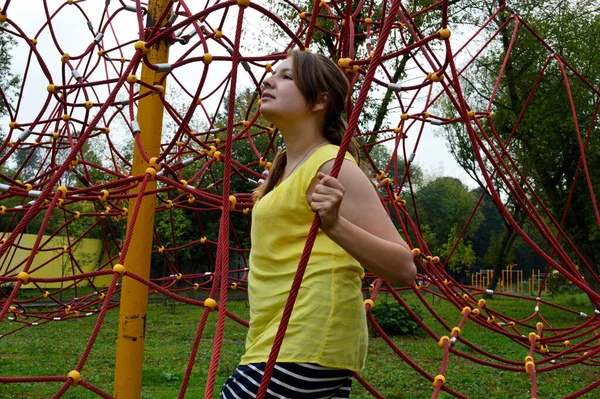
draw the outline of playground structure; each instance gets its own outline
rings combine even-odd
[[[0,164],[14,164],[20,153],[26,159],[13,176],[0,173],[0,216],[8,220],[0,238],[0,284],[14,284],[9,295],[0,297],[0,324],[10,323],[0,340],[31,326],[91,316],[97,321],[78,364],[58,376],[0,376],[0,383],[61,382],[56,399],[72,389],[86,389],[106,399],[114,396],[86,381],[85,366],[116,292],[120,294],[120,321],[115,374],[114,397],[140,397],[147,291],[199,307],[197,337],[187,344],[191,354],[177,397],[185,397],[193,367],[208,365],[205,399],[214,395],[225,317],[247,326],[247,322],[227,311],[227,292],[245,289],[245,271],[229,270],[231,252],[248,253],[236,230],[249,230],[252,190],[275,155],[277,138],[275,128],[260,122],[256,95],[248,100],[247,109],[237,112],[239,83],[243,76],[259,93],[260,84],[291,48],[309,49],[317,32],[328,35],[337,43],[331,55],[347,73],[355,95],[349,102],[347,133],[341,146],[342,155],[353,135],[364,139],[377,134],[376,144],[393,146],[393,155],[384,169],[375,166],[365,145],[361,151],[376,173],[378,188],[412,249],[419,268],[419,284],[399,290],[370,275],[365,276],[366,310],[376,305],[378,293],[387,291],[408,310],[403,294],[415,295],[435,315],[424,293],[430,293],[454,305],[460,319],[454,326],[440,320],[448,334],[439,336],[419,320],[434,344],[444,352],[437,374],[422,369],[389,340],[390,347],[424,378],[432,382],[431,398],[443,392],[458,398],[469,397],[452,389],[452,380],[446,381],[446,366],[456,355],[487,367],[504,369],[531,381],[531,398],[537,397],[536,374],[563,371],[575,363],[598,367],[600,359],[600,294],[591,290],[576,265],[586,261],[572,258],[550,228],[561,231],[561,224],[539,216],[540,199],[534,203],[518,181],[518,173],[506,166],[511,159],[505,144],[489,138],[483,125],[493,126],[492,97],[487,110],[471,110],[462,92],[460,77],[474,59],[462,51],[468,46],[483,50],[488,45],[478,37],[497,15],[511,10],[503,3],[474,35],[461,44],[452,43],[448,0],[410,13],[399,0],[390,1],[385,14],[374,13],[374,3],[366,2],[360,10],[344,9],[341,2],[317,2],[306,10],[290,5],[299,17],[291,28],[265,6],[249,0],[230,0],[201,8],[192,1],[104,1],[96,11],[85,8],[100,2],[68,0],[52,9],[40,25],[25,32],[11,16],[11,2],[6,2],[0,15],[4,32],[29,49],[18,100],[8,109],[10,130],[0,146]],[[491,196],[501,203],[497,188],[483,164],[484,156],[523,208],[554,252],[547,255],[507,213],[508,222],[547,263],[586,294],[596,310],[568,328],[553,328],[551,321],[543,320],[540,305],[553,306],[543,299],[545,272],[531,277],[532,315],[525,319],[495,312],[482,297],[492,276],[488,272],[474,275],[471,286],[461,286],[446,273],[444,261],[430,252],[408,210],[412,201],[410,166],[419,150],[418,143],[425,127],[462,123],[468,131]],[[402,111],[392,127],[375,132],[359,130],[358,121],[368,97],[378,94],[370,86],[393,90],[395,103]],[[264,16],[286,41],[279,51],[250,53],[241,47],[245,15]],[[473,323],[489,328],[490,334],[502,334],[524,349],[523,359],[505,359],[470,344],[459,335]],[[175,233],[174,212],[183,211],[196,216],[201,234],[193,240],[182,241],[173,234],[170,242],[161,242],[154,223],[155,215],[166,214]],[[314,221],[259,393],[264,396],[318,226]],[[94,232],[100,232],[107,259],[90,272],[81,269],[75,246]],[[190,246],[215,255],[210,273],[181,274],[176,253]],[[389,61],[410,53],[409,64],[422,74],[415,85],[390,82]],[[34,263],[40,251],[59,252],[69,260],[70,273],[52,277],[42,275],[45,265]],[[219,312],[211,360],[196,358],[209,312]],[[60,301],[54,290],[41,285],[60,282],[69,288],[89,283],[97,292],[69,302]],[[503,274],[498,295],[524,292],[523,274],[509,268]],[[90,28],[85,38],[56,34],[60,17]],[[149,279],[151,256],[163,256],[170,272],[157,279]],[[205,236],[200,215],[219,214],[218,236]],[[17,317],[21,306],[52,299],[53,309]],[[176,281],[188,290],[206,290],[209,298],[201,302],[172,291]],[[23,247],[23,230],[35,217],[42,220],[34,242]],[[424,33],[415,21],[425,14],[440,16],[437,30]],[[437,116],[434,105],[443,96],[456,110],[454,117]],[[41,160],[38,171],[25,180],[18,177],[33,158]],[[585,80],[554,52],[547,58],[573,73],[572,79]],[[34,114],[27,115],[24,93],[30,98],[44,98]],[[600,386],[600,378],[568,395],[576,398]],[[95,157],[83,146],[100,145],[108,155],[106,161]],[[183,93],[183,111],[168,96],[171,86]],[[39,292],[37,299],[20,301],[19,292],[26,288]],[[356,380],[377,398],[383,396],[357,373]],[[404,47],[393,52],[388,41],[394,31]],[[516,12],[508,20],[535,34]],[[124,137],[133,143],[133,160],[119,143]],[[357,53],[353,45],[359,25],[364,44]],[[75,39],[85,41],[79,52],[66,53]],[[43,89],[28,86],[36,74],[44,80]],[[225,127],[214,124],[219,111],[228,115]],[[43,237],[64,236],[64,249]],[[13,255],[24,248],[32,255],[18,262]],[[248,148],[253,158],[238,158],[240,145]],[[94,286],[95,278],[111,278],[107,287]],[[192,118],[200,116],[206,125],[192,128]],[[165,134],[163,116],[176,128]],[[51,220],[58,214],[62,223],[49,228]],[[341,161],[339,156],[331,174],[337,175]],[[461,348],[464,344],[477,353],[477,358]],[[399,175],[398,163],[403,161],[406,173]],[[240,226],[232,225],[232,219],[246,221]],[[411,149],[407,137],[417,137]],[[244,183],[245,191],[231,191]],[[369,322],[379,329],[369,312]],[[565,309],[578,316],[582,311]],[[425,95],[424,105],[416,100]]]

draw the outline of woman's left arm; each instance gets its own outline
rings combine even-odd
[[[329,175],[334,161],[328,162],[322,166],[317,177],[312,183],[307,193],[307,200],[312,209],[319,214],[321,221],[321,228],[326,235],[343,248],[367,269],[386,281],[408,285],[413,284],[416,274],[412,252],[391,221],[372,184],[362,170],[351,161],[345,159],[337,180]]]

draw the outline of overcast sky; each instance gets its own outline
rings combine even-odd
[[[17,122],[32,121],[42,108],[47,95],[46,86],[50,83],[58,83],[62,82],[61,61],[62,52],[66,52],[73,56],[80,54],[94,41],[94,35],[90,32],[86,19],[75,5],[65,5],[52,19],[52,26],[60,46],[59,50],[52,41],[47,26],[38,37],[38,48],[52,75],[52,82],[49,82],[36,61],[32,61],[24,83],[25,87]],[[436,136],[430,125],[426,125],[416,154],[415,161],[427,175],[441,175],[457,177],[471,187],[475,185],[455,162],[448,150],[444,139]],[[31,38],[37,34],[47,20],[42,0],[12,1],[8,10],[8,16]],[[116,43],[115,34],[120,43],[138,39],[137,23],[134,12],[120,12],[114,20],[114,32],[109,28],[103,39],[103,48],[112,48]],[[255,36],[273,37],[273,33],[265,25],[256,11],[248,9],[245,15],[244,30],[244,47],[249,51],[256,50],[255,55],[265,55],[265,48],[255,45]],[[24,78],[29,51],[28,46],[23,40],[18,39],[18,45],[13,51],[12,72]],[[78,3],[90,20],[95,31],[97,31],[106,0],[89,0]],[[177,68],[174,73],[178,80],[189,89],[197,87],[200,75],[196,64],[192,64],[188,67]],[[217,65],[215,61],[209,68],[209,79],[202,93],[208,93],[224,79],[228,71],[224,64]],[[234,38],[237,7],[232,7],[223,30],[225,35]],[[176,44],[170,48],[170,63],[178,60],[189,47]],[[107,69],[102,61],[96,72],[90,76],[90,80],[106,79]],[[249,75],[240,68],[238,86],[251,86]],[[66,1],[46,1],[50,16]],[[206,21],[214,27],[218,24],[223,14],[219,10]],[[408,131],[407,148],[412,149],[418,130]],[[192,12],[199,12],[204,2],[186,1]],[[123,48],[123,57],[130,58],[134,52],[133,45]],[[111,87],[106,86],[97,90],[97,95],[101,98],[107,95]],[[417,101],[409,113],[422,112],[422,102]],[[396,125],[400,112],[392,112],[390,116],[391,123]],[[213,46],[209,50],[214,54],[228,54],[221,49]],[[109,9],[111,13],[119,7],[118,1],[114,0]],[[272,46],[279,49],[286,43],[272,41]],[[109,76],[116,77],[115,70],[108,66]],[[91,59],[93,64],[98,57],[95,50]],[[44,119],[50,116],[51,106],[46,112]],[[458,46],[459,37],[454,39],[453,46]],[[9,119],[2,119],[3,126],[7,126]],[[256,77],[262,76],[260,70],[255,70]],[[216,106],[208,102],[204,105],[210,108]],[[86,66],[82,65],[76,68],[83,71]],[[192,56],[197,56],[203,52],[194,52]],[[421,128],[417,123],[414,129]]]

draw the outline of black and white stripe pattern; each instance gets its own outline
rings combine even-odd
[[[352,383],[353,371],[328,368],[314,364],[304,363],[277,363],[270,382],[266,397],[270,399],[344,399],[349,397]],[[220,399],[240,399],[255,398],[264,372],[265,363],[242,365],[238,367],[234,373],[225,383],[220,394]]]

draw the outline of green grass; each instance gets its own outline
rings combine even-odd
[[[177,397],[189,357],[190,350],[202,310],[191,306],[173,303],[151,303],[148,308],[142,398],[171,399]],[[29,327],[0,339],[0,376],[42,376],[65,375],[76,366],[94,327],[95,318],[90,317]],[[455,355],[450,355],[447,373],[447,386],[470,398],[479,399],[530,398],[531,386],[527,374],[500,370],[480,365]],[[430,382],[415,371],[398,357],[381,338],[371,338],[367,365],[361,375],[387,398],[429,398],[433,390]],[[108,312],[101,331],[88,360],[82,371],[82,378],[112,394],[114,374],[118,312],[117,308]],[[538,398],[559,398],[573,392],[598,379],[600,374],[597,368],[580,365],[537,374]],[[461,337],[497,356],[522,362],[528,350],[499,334],[495,334],[469,320],[463,328]],[[433,376],[439,374],[443,352],[434,340],[424,334],[416,337],[398,337],[393,340],[408,357]],[[219,388],[235,368],[243,351],[246,329],[227,319],[214,397],[218,397]],[[211,314],[202,341],[186,397],[199,398],[204,396],[205,385],[212,349],[217,316],[216,312]],[[0,385],[0,398],[50,398],[59,388],[61,384],[50,383]],[[517,318],[527,317],[533,312],[534,302],[497,297],[487,302],[490,308]],[[575,326],[583,320],[567,313],[542,306],[542,313],[553,326]],[[444,301],[434,300],[434,308],[452,328],[461,319],[460,311]],[[555,302],[592,315],[593,310],[581,295],[555,297]],[[95,398],[94,394],[80,387],[68,389],[63,398]],[[439,335],[448,334],[420,304],[425,321]],[[244,318],[249,317],[246,302],[238,301],[229,303],[229,309]],[[368,398],[372,397],[356,382],[352,392],[352,398]],[[12,331],[18,324],[4,320],[0,325],[0,334]],[[481,358],[485,358],[461,343],[457,343],[454,349]],[[600,389],[582,397],[595,398],[600,397]],[[409,303],[418,302],[412,293],[404,296]],[[453,396],[442,393],[439,398],[449,398]],[[377,301],[386,300],[383,294]],[[532,331],[521,330],[526,335]]]

